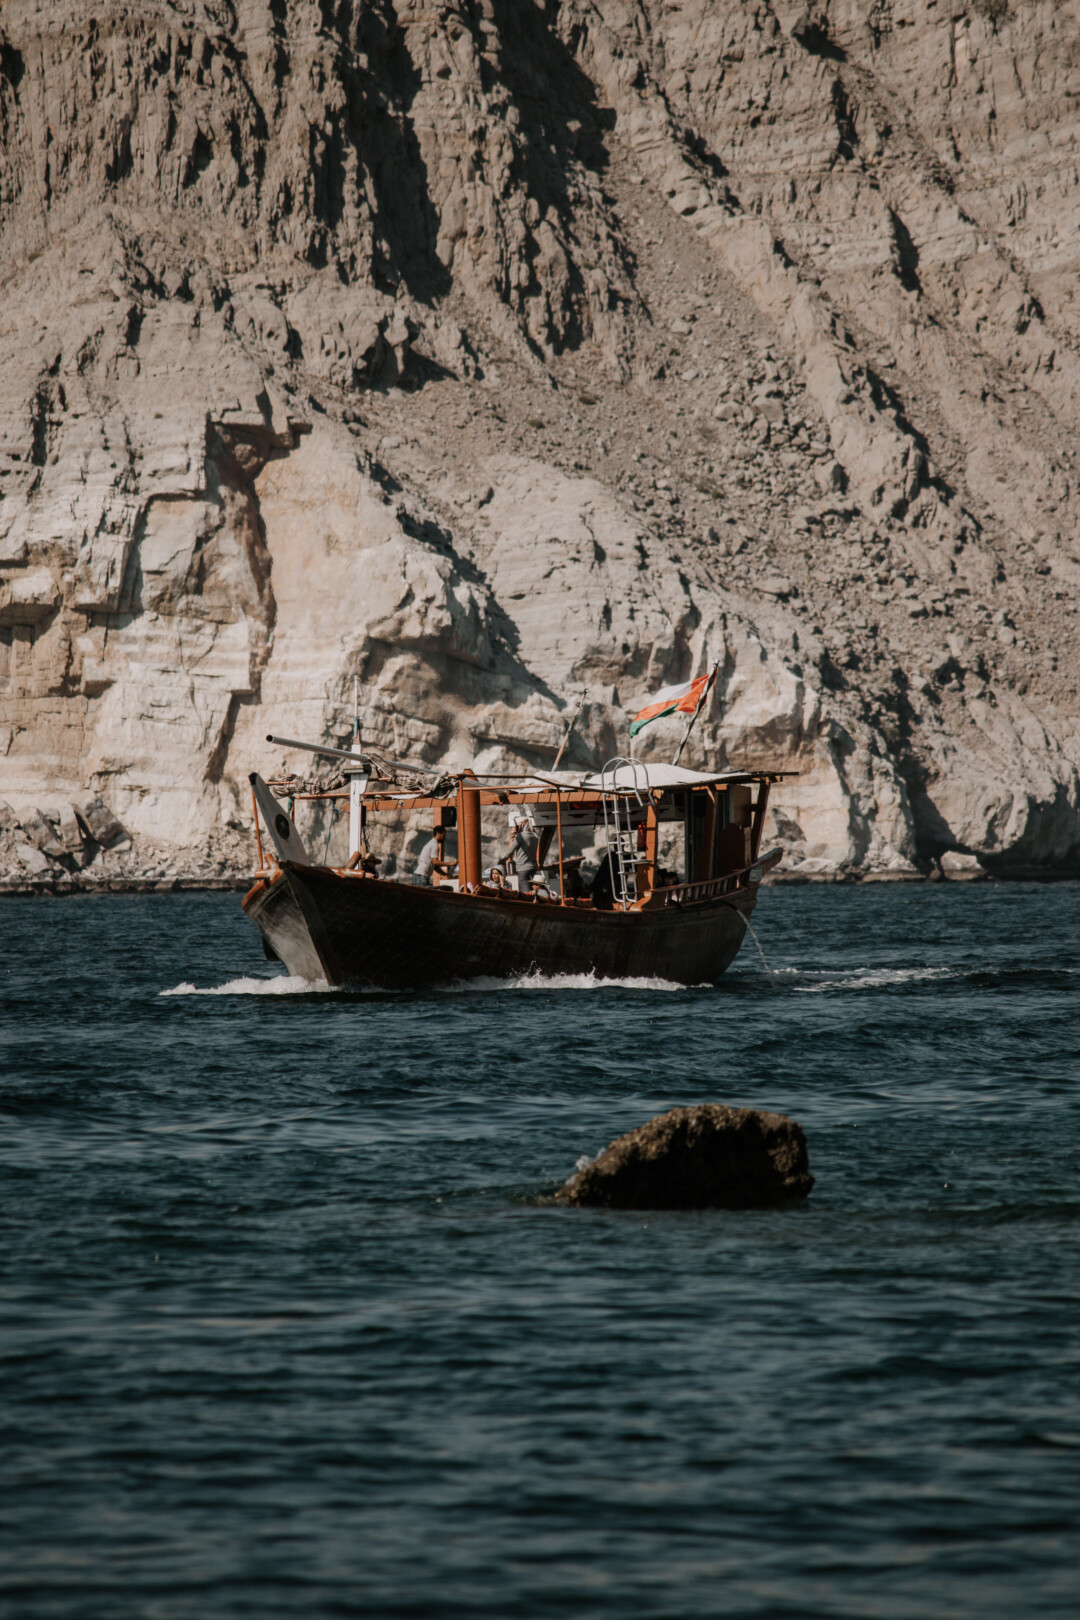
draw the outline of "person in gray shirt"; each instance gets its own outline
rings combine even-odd
[[[443,850],[445,838],[445,828],[439,827],[420,851],[414,871],[414,882],[421,886],[431,886],[434,863],[443,861]]]

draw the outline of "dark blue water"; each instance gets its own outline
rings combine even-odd
[[[533,986],[402,997],[280,993],[234,895],[0,901],[0,1610],[14,1617],[398,1616],[855,1617],[1073,1616],[1080,1592],[1080,888],[923,886],[767,891],[756,915],[772,978],[750,945],[719,991]],[[673,1104],[708,1099],[786,1109],[805,1125],[817,1188],[804,1206],[767,1213],[615,1214],[547,1208],[539,1198],[618,1132]],[[164,995],[185,982],[222,991]]]

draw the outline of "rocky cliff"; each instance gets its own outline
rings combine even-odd
[[[625,718],[659,685],[721,662],[720,699],[687,759],[800,771],[778,796],[774,830],[800,874],[1080,867],[1079,430],[1080,426],[1080,6],[1069,0],[261,0],[8,0],[0,14],[0,858],[11,874],[90,863],[102,875],[240,872],[252,859],[246,772],[283,763],[264,733],[344,739],[358,677],[364,737],[390,754],[494,768],[549,764],[576,693],[588,694],[571,764],[626,750]],[[670,721],[643,733],[644,757],[670,757]]]

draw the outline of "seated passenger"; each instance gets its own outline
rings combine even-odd
[[[380,860],[366,845],[360,850],[356,851],[350,856],[346,869],[350,871],[359,870],[370,876],[377,876]]]

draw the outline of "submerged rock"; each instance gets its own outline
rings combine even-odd
[[[786,1115],[708,1104],[672,1109],[613,1141],[598,1158],[576,1173],[556,1195],[556,1201],[571,1205],[631,1209],[759,1208],[806,1196],[813,1186],[803,1129]]]

